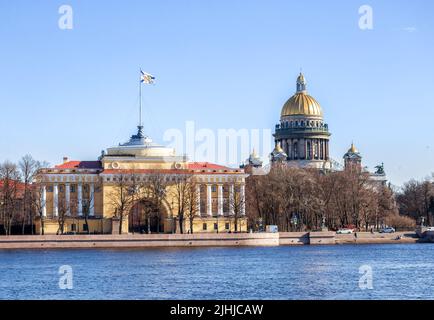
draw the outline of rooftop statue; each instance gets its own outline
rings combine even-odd
[[[375,170],[375,174],[381,175],[385,175],[384,167],[384,163],[380,163],[382,164],[380,165],[375,166],[376,172]]]

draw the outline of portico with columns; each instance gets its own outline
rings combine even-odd
[[[89,227],[94,233],[97,229],[101,229],[99,223],[96,227],[94,222],[89,222],[89,220],[101,219],[103,216],[103,211],[100,196],[101,183],[98,174],[100,170],[96,169],[86,169],[85,172],[81,170],[61,168],[57,167],[50,169],[44,169],[40,170],[38,177],[40,187],[41,205],[42,216],[45,220],[46,227],[45,233],[53,233],[55,228],[55,233],[59,232],[59,220],[65,221],[64,228],[64,233],[77,232],[81,232],[86,231]],[[85,223],[81,219],[88,219],[88,226]]]

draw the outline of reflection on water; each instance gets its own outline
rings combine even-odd
[[[386,245],[305,246],[289,247],[185,248],[130,250],[102,250],[0,251],[0,299],[6,299],[419,299],[434,299],[432,271],[434,267],[434,245],[426,244]],[[58,285],[59,277],[58,270],[61,265],[70,265],[73,269],[73,290],[61,290]],[[373,272],[373,290],[361,290],[358,286],[360,276],[358,268],[362,265],[371,265]]]

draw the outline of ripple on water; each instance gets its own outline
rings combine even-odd
[[[393,244],[389,245],[370,245],[270,247],[208,248],[186,248],[127,250],[50,250],[41,251],[21,250],[0,252],[0,299],[7,299],[433,299],[434,278],[431,274],[434,266],[434,245],[410,244]],[[58,285],[59,277],[58,270],[60,265],[72,265],[74,288],[70,290],[60,290]],[[373,273],[373,290],[359,288],[359,268],[362,264],[371,266]]]

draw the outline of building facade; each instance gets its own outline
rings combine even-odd
[[[271,155],[271,161],[285,161],[289,166],[304,167],[308,167],[322,169],[330,169],[331,165],[329,158],[329,138],[331,134],[328,129],[328,125],[324,122],[322,109],[319,103],[311,96],[307,92],[307,83],[303,74],[301,72],[296,81],[296,92],[284,105],[281,111],[280,122],[276,125],[274,137],[276,146]]]
[[[38,218],[36,222],[37,232],[46,234],[67,233],[91,233],[110,234],[135,232],[171,233],[180,232],[179,221],[180,203],[176,188],[176,183],[181,176],[188,177],[189,184],[194,184],[195,192],[195,214],[191,219],[184,218],[182,223],[184,232],[190,232],[190,220],[193,222],[193,232],[222,232],[247,231],[247,220],[245,214],[245,179],[247,175],[243,169],[234,169],[210,163],[189,162],[186,156],[177,156],[173,148],[169,148],[156,144],[142,132],[143,128],[139,125],[137,134],[133,135],[128,142],[109,148],[95,161],[71,161],[65,158],[62,164],[40,170],[37,177],[41,190],[42,217]],[[154,195],[148,189],[150,182],[154,182],[157,176],[162,186],[161,206],[155,207]],[[122,183],[125,187],[122,201]]]

